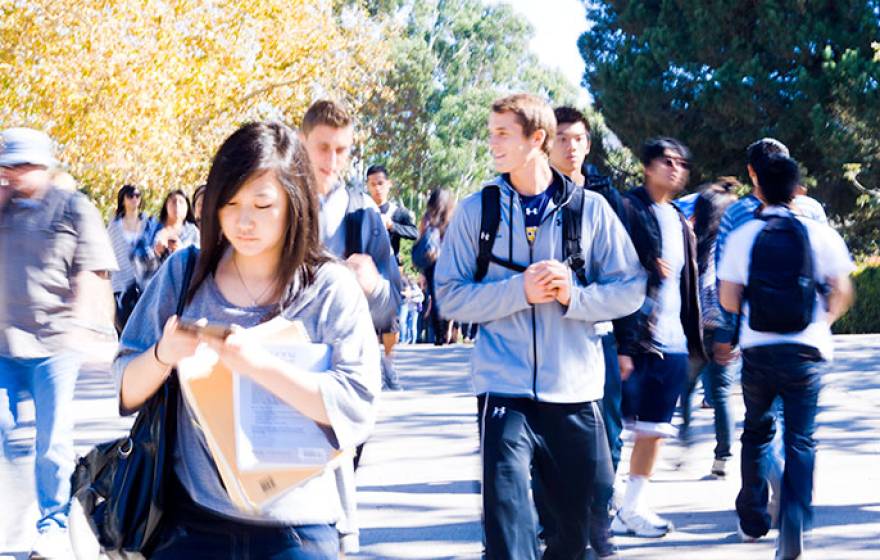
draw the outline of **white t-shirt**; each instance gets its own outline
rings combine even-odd
[[[825,360],[833,360],[833,341],[827,318],[827,304],[817,291],[812,323],[801,332],[785,334],[753,331],[749,326],[749,305],[747,299],[743,305],[740,344],[742,348],[784,343],[795,343],[817,348]],[[814,278],[817,282],[826,283],[828,279],[850,274],[855,268],[845,243],[839,234],[829,226],[810,218],[797,217],[806,228],[813,255]],[[726,243],[717,273],[719,280],[747,286],[752,246],[756,237],[767,223],[753,218],[731,233]],[[764,214],[780,214],[788,211],[777,207],[765,209]]]
[[[654,338],[666,353],[687,353],[687,340],[680,316],[681,306],[680,280],[685,263],[684,240],[682,225],[677,211],[670,203],[652,204],[652,209],[659,223],[662,242],[662,258],[671,269],[670,275],[661,282],[657,297],[657,322]]]

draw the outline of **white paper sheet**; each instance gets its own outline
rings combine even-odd
[[[237,460],[239,470],[252,470],[322,466],[330,460],[335,450],[324,432],[315,422],[299,412],[247,377],[234,373],[234,391],[233,398],[235,419]],[[324,344],[296,343],[282,346],[267,346],[267,350],[278,357],[307,371],[324,371],[330,368],[331,347]]]

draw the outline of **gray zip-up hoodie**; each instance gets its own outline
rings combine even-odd
[[[557,302],[533,305],[526,301],[523,275],[492,262],[483,282],[474,282],[481,222],[481,197],[479,192],[468,197],[460,205],[446,233],[437,266],[435,279],[440,307],[444,316],[458,321],[480,323],[480,333],[470,358],[475,392],[529,398],[552,403],[573,403],[597,400],[603,397],[604,363],[600,337],[595,333],[594,324],[628,315],[639,309],[644,300],[646,275],[625,229],[604,198],[587,190],[584,195],[581,244],[586,263],[587,286],[580,285],[573,272],[571,302],[566,308]],[[500,186],[501,219],[493,250],[495,257],[523,265],[551,259],[563,261],[562,207],[569,203],[573,189],[580,188],[554,171],[564,184],[549,203],[533,244],[528,244],[519,194],[501,176],[489,183]]]

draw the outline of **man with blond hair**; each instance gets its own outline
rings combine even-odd
[[[547,506],[558,527],[543,558],[580,559],[586,554],[591,499],[596,479],[605,478],[610,484],[611,462],[598,402],[603,398],[604,364],[601,340],[594,330],[595,323],[629,315],[641,306],[646,279],[625,229],[602,197],[576,186],[571,180],[549,166],[548,155],[557,128],[553,111],[545,101],[532,95],[518,94],[494,101],[489,118],[489,146],[498,176],[462,202],[445,236],[436,271],[438,297],[445,314],[456,321],[480,323],[480,332],[471,359],[473,382],[480,407],[486,558],[526,560],[538,558],[536,523],[530,498],[530,472],[540,478]]]

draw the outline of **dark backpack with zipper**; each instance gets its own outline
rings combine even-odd
[[[757,235],[751,250],[751,258],[747,285],[743,297],[749,301],[749,327],[756,332],[791,333],[803,331],[812,322],[818,285],[814,277],[813,255],[807,231],[803,223],[791,214],[781,215],[762,215],[760,207],[754,216],[765,222],[765,226]]]
[[[524,272],[528,267],[496,257],[493,253],[493,247],[500,223],[501,216],[500,197],[500,188],[493,183],[483,187],[481,194],[481,222],[476,269],[474,277],[475,281],[480,282],[485,278],[491,262],[518,272]],[[582,220],[585,196],[582,188],[573,188],[569,203],[561,209],[564,241],[563,254],[565,262],[575,273],[582,285],[587,286],[584,255],[581,244]]]

